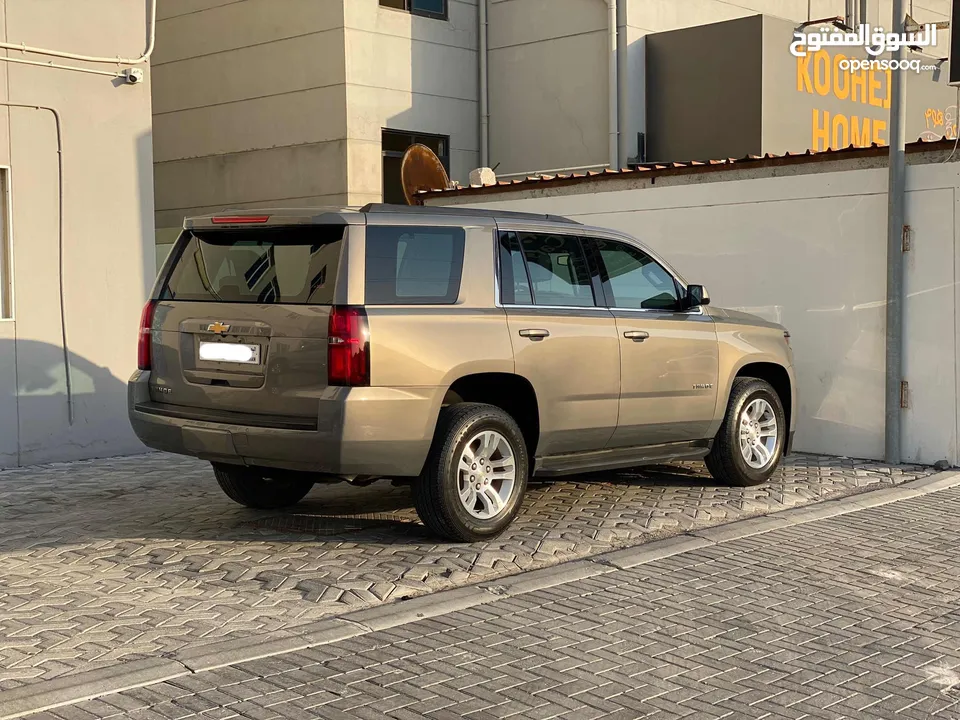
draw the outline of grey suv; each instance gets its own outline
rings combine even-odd
[[[791,444],[796,403],[789,335],[782,327],[747,314],[710,308],[704,287],[689,284],[634,238],[559,217],[478,210],[370,205],[358,210],[268,210],[190,219],[161,271],[141,321],[138,369],[129,383],[129,417],[138,436],[150,447],[209,460],[226,495],[251,508],[274,508],[297,503],[316,482],[368,483],[382,476],[410,482],[418,514],[429,529],[453,541],[495,537],[517,516],[529,476],[554,476],[627,467],[680,458],[703,458],[718,482],[742,486],[765,482]]]

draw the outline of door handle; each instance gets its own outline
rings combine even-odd
[[[622,334],[625,338],[630,339],[635,342],[642,342],[650,337],[649,332],[640,330],[635,330],[631,331],[626,331]]]
[[[532,341],[539,341],[551,335],[547,329],[528,328],[519,330],[519,335],[528,338]]]

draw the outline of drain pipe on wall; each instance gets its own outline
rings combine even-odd
[[[630,126],[629,112],[631,105],[628,100],[629,90],[627,86],[628,74],[627,70],[629,62],[628,54],[627,29],[626,17],[627,13],[627,3],[618,3],[617,14],[617,53],[618,61],[617,74],[618,130],[618,167],[626,165],[630,154],[630,139],[627,130]]]
[[[26,53],[31,53],[79,61],[95,63],[124,64],[129,64],[133,65],[146,63],[154,51],[156,36],[156,20],[157,0],[148,0],[148,39],[146,48],[140,56],[135,58],[126,58],[119,56],[110,57],[104,56],[92,56],[31,46],[21,43],[0,42],[0,49],[17,50]]]
[[[489,152],[489,100],[488,49],[488,0],[479,0],[478,4],[479,10],[479,70],[480,76],[479,80],[480,108],[480,166],[484,168],[489,167],[490,163]]]
[[[886,309],[885,368],[885,447],[884,458],[887,463],[898,465],[901,461],[901,437],[902,411],[904,396],[902,366],[904,305],[903,300],[904,267],[905,179],[905,85],[902,71],[891,73],[891,98],[889,154]],[[893,33],[904,33],[905,15],[903,0],[893,0]],[[892,61],[903,61],[904,49],[899,47],[893,54]]]
[[[609,164],[611,169],[616,170],[620,168],[619,155],[619,101],[617,24],[618,26],[618,0],[607,0],[608,12],[608,33],[609,37],[608,58],[609,132]]]
[[[54,120],[56,133],[58,164],[58,248],[59,304],[61,335],[65,373],[65,384],[68,420],[70,425],[74,425],[74,410],[72,386],[72,373],[68,347],[65,312],[64,269],[64,196],[63,147],[62,126],[60,113],[53,107],[31,104],[7,102],[0,101],[0,107],[19,108],[48,111],[52,114]]]

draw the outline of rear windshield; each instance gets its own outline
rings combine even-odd
[[[424,304],[452,304],[458,299],[464,252],[465,231],[458,227],[371,226],[366,230],[365,255],[365,303],[373,305]]]
[[[161,295],[162,300],[234,303],[324,305],[332,304],[344,228],[336,226],[309,226],[305,227],[281,227],[235,230],[185,231],[177,246],[179,252]]]

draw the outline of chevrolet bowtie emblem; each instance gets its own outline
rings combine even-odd
[[[208,325],[207,330],[210,332],[218,334],[224,334],[228,332],[231,326],[227,324],[222,323],[218,321],[218,322]]]

